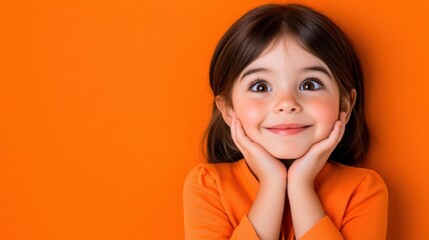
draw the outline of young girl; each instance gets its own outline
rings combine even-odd
[[[386,238],[387,218],[387,190],[380,176],[372,170],[347,166],[359,164],[365,156],[368,146],[368,133],[364,117],[363,87],[361,66],[351,43],[339,27],[323,15],[307,7],[295,4],[280,5],[268,4],[256,8],[245,14],[227,31],[216,48],[210,67],[210,85],[214,95],[213,111],[207,134],[208,163],[199,165],[189,173],[184,185],[184,214],[186,239],[339,239],[379,240]]]

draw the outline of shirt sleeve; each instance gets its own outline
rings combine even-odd
[[[329,216],[326,215],[299,239],[302,240],[309,240],[313,239],[324,240],[340,240],[344,239],[340,232],[330,219]]]
[[[303,236],[300,240],[308,240],[312,239],[327,240],[338,240],[342,239],[353,240],[358,240],[362,239],[369,240],[377,240],[386,239],[387,228],[388,194],[386,186],[380,176],[375,172],[369,169],[367,174],[353,192],[349,200],[342,223],[340,227],[335,226],[328,215],[324,217]]]
[[[253,226],[246,215],[234,229],[223,207],[221,199],[215,179],[211,173],[203,166],[198,166],[191,170],[185,181],[183,192],[184,216],[185,240],[208,239],[244,239],[248,240],[259,239]]]
[[[346,239],[362,239],[373,240],[386,239],[387,230],[388,202],[388,193],[387,188],[382,179],[377,173],[368,169],[368,173],[353,193],[350,199],[346,209],[341,230],[342,235]]]

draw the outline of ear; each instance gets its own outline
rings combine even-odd
[[[346,112],[346,123],[349,121],[352,111],[356,101],[357,93],[355,89],[352,89],[350,93],[350,98],[344,97],[343,98],[340,111]]]
[[[224,97],[220,96],[216,96],[215,101],[217,107],[221,113],[224,120],[227,125],[230,126],[233,112],[234,111],[232,107],[227,103]]]

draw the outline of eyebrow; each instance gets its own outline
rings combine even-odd
[[[316,71],[321,72],[327,75],[328,77],[333,78],[329,71],[324,67],[322,66],[309,66],[311,67],[306,67],[302,69],[305,71]],[[244,72],[240,80],[247,76],[248,75],[253,74],[259,72],[268,72],[271,70],[264,68],[253,68],[255,69],[250,69]]]
[[[240,80],[244,78],[246,76],[254,73],[261,72],[268,72],[271,70],[264,68],[253,68],[255,69],[250,69],[243,73],[242,78],[241,76]]]
[[[316,71],[321,72],[325,74],[331,78],[333,78],[329,71],[324,67],[322,66],[312,66],[304,68],[305,71]]]

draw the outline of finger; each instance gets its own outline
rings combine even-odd
[[[237,140],[237,120],[235,112],[233,112],[231,122],[231,136],[235,144],[240,151],[244,156],[245,153],[243,147],[241,146]]]
[[[236,142],[235,129],[236,129],[235,118],[236,118],[235,115],[235,111],[232,115],[231,122],[230,126],[231,136],[234,142]]]
[[[340,112],[339,117],[339,118],[335,123],[333,129],[330,134],[328,138],[328,139],[332,139],[332,142],[333,140],[335,144],[338,144],[341,140],[345,130],[346,120],[346,113],[344,112]]]
[[[251,141],[250,140],[245,133],[242,125],[240,120],[236,118],[235,122],[236,126],[235,133],[236,141],[242,146],[246,148],[248,148],[250,144]]]
[[[340,113],[340,117],[339,121],[340,120],[342,124],[341,125],[340,133],[337,139],[337,145],[340,142],[344,134],[346,126],[346,115],[348,115],[344,112],[342,112]]]
[[[338,120],[335,123],[332,130],[327,138],[323,140],[312,146],[311,151],[309,151],[310,154],[310,152],[317,155],[317,154],[321,154],[328,151],[333,150],[337,143],[339,136],[341,132],[341,128],[342,122]]]
[[[343,129],[344,124],[343,123],[341,120],[339,120],[335,122],[333,129],[330,134],[327,140],[329,146],[331,146],[335,147],[336,144],[340,141]]]
[[[238,118],[236,121],[236,139],[239,144],[246,152],[250,154],[254,154],[258,155],[261,154],[262,147],[258,144],[252,141],[246,134],[240,120]]]
[[[343,122],[345,122],[346,116],[347,115],[346,112],[342,111],[341,113],[340,111],[340,118],[339,119]]]
[[[333,127],[328,137],[320,142],[319,143],[325,142],[329,144],[329,145],[333,143],[335,144],[340,141],[342,136],[344,132],[345,127],[345,121],[346,113],[344,112],[340,112],[339,117],[339,119],[335,122]]]

